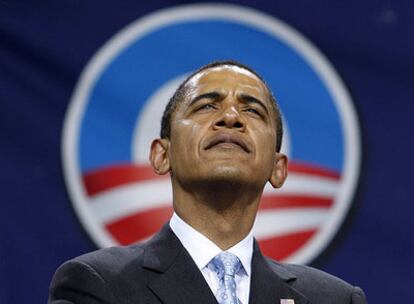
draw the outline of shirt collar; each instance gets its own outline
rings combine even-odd
[[[174,212],[169,224],[173,232],[177,236],[200,270],[207,266],[210,261],[217,255],[223,251],[217,246],[217,245],[185,222]],[[236,255],[240,260],[247,275],[250,276],[251,270],[251,263],[253,252],[253,238],[251,230],[246,237],[238,243],[227,250],[227,251]]]

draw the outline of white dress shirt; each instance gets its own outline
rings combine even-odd
[[[185,222],[174,212],[169,224],[172,230],[181,242],[184,247],[188,252],[203,275],[214,295],[215,295],[219,286],[219,281],[214,271],[211,267],[210,261],[217,255],[221,253],[222,251],[219,247],[206,237],[197,231]],[[243,240],[226,251],[236,255],[241,262],[242,266],[236,274],[235,279],[237,286],[237,295],[242,304],[248,304],[250,288],[251,270],[251,263],[253,252],[253,238],[251,231]]]

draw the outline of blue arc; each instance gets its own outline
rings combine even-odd
[[[119,53],[101,74],[91,92],[81,124],[79,148],[81,172],[83,172],[118,163],[128,163],[132,161],[131,147],[136,119],[150,95],[166,82],[178,75],[190,72],[207,63],[215,60],[234,59],[246,64],[258,71],[266,80],[278,100],[290,128],[292,160],[310,163],[338,171],[342,171],[344,152],[344,136],[339,115],[333,99],[325,85],[309,64],[293,49],[282,41],[264,32],[246,25],[228,21],[212,20],[175,23],[158,29],[141,37]],[[159,127],[158,121],[154,127]]]

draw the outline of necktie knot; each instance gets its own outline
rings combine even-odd
[[[234,278],[235,274],[239,271],[241,267],[241,263],[237,256],[231,253],[227,252],[223,252],[213,258],[212,262],[216,270],[217,274],[220,279],[224,277],[225,276],[230,276]]]

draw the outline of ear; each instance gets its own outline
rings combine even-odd
[[[171,168],[170,165],[170,161],[168,155],[169,144],[169,140],[167,139],[161,139],[159,138],[152,141],[149,159],[153,168],[153,169],[156,174],[163,175],[169,172]]]
[[[287,156],[281,153],[275,153],[275,159],[273,167],[272,174],[269,180],[269,181],[274,188],[280,188],[283,184],[287,177],[287,170],[288,160]]]

